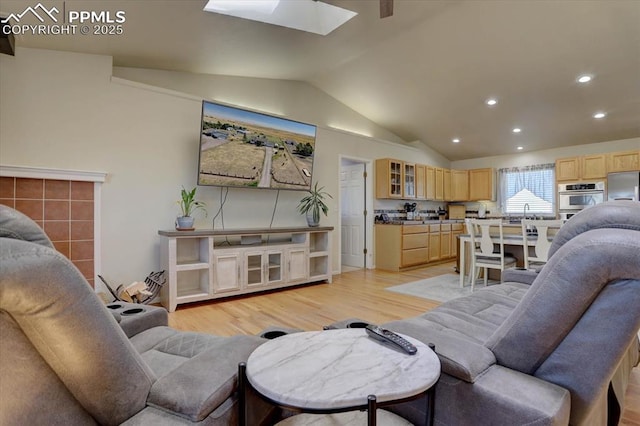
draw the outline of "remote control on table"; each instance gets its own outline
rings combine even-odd
[[[389,330],[370,324],[365,329],[368,335],[377,341],[403,351],[410,355],[414,355],[417,351],[417,347],[399,335]]]

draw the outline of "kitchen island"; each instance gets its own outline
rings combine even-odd
[[[538,240],[538,234],[534,233],[527,235],[526,244],[523,236],[521,224],[508,221],[504,221],[503,226],[503,239],[505,247],[505,255],[509,254],[517,259],[517,266],[523,266],[524,255],[523,251],[535,246]],[[471,262],[470,244],[471,238],[466,234],[459,235],[459,247],[458,268],[460,275],[460,288],[464,287],[464,282],[468,266]],[[549,241],[551,241],[557,231],[557,227],[554,231],[549,231]],[[497,243],[499,240],[499,236],[491,239]]]

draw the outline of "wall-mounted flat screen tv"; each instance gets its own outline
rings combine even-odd
[[[209,185],[233,187],[246,187],[301,190],[309,190],[311,186],[315,149],[316,126],[286,119],[214,103],[203,100],[202,107],[199,160],[198,167],[198,185]]]

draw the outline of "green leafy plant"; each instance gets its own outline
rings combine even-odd
[[[298,207],[298,211],[303,214],[311,213],[314,223],[318,223],[320,219],[320,212],[321,210],[326,217],[328,214],[328,207],[325,202],[325,197],[333,198],[329,193],[323,191],[324,187],[318,188],[318,183],[316,182],[312,190],[308,190],[309,194],[300,200]]]
[[[205,216],[207,215],[206,204],[203,202],[195,200],[195,196],[197,188],[198,187],[194,187],[190,192],[183,187],[181,191],[181,199],[176,202],[180,207],[183,217],[191,217],[193,213],[199,210],[204,211]]]

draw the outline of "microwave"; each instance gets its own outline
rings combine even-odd
[[[593,205],[599,204],[605,201],[605,186],[604,182],[597,182],[595,183],[560,184],[558,188],[558,207],[559,211],[578,211]]]

